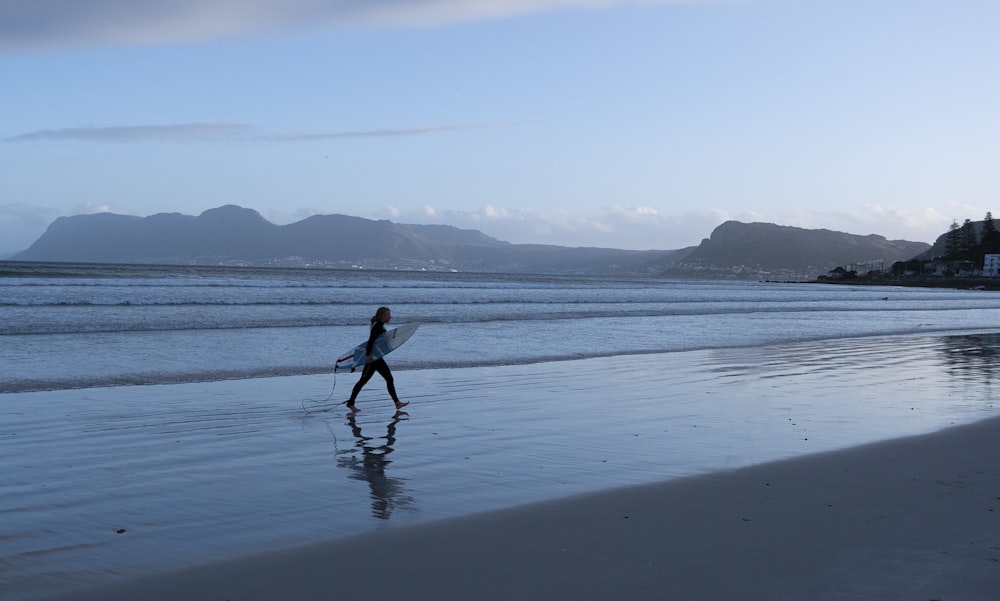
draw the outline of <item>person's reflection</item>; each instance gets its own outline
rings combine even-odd
[[[388,520],[395,509],[413,509],[414,499],[406,494],[402,479],[387,476],[385,472],[391,461],[388,457],[393,451],[396,438],[396,428],[398,423],[407,417],[406,412],[397,412],[389,424],[384,439],[378,439],[364,436],[354,413],[348,414],[348,422],[356,439],[355,447],[350,451],[341,451],[341,453],[350,453],[350,457],[337,457],[338,466],[351,469],[350,479],[368,482],[372,503],[372,511],[375,518]],[[356,450],[360,450],[362,454],[361,460],[357,457]]]

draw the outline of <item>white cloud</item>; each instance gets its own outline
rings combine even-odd
[[[930,207],[917,207],[903,209],[879,205],[865,204],[861,216],[862,220],[871,224],[884,224],[882,230],[888,225],[894,231],[923,231],[928,230],[936,232],[935,237],[947,231],[951,218]],[[962,215],[968,215],[963,210]]]
[[[210,123],[189,123],[184,124],[95,127],[80,127],[40,130],[17,135],[4,139],[5,143],[15,143],[49,141],[115,142],[120,143],[154,141],[193,141],[228,140],[247,137],[253,130],[249,126],[234,124]]]
[[[511,216],[509,212],[503,209],[498,208],[492,205],[487,205],[479,212],[485,219],[505,219]]]
[[[329,132],[286,134],[265,134],[256,136],[252,139],[260,141],[288,142],[305,141],[317,141],[356,138],[417,136],[454,132],[472,129],[466,126],[436,126],[434,127],[368,130]]]
[[[618,216],[623,220],[627,222],[656,222],[659,218],[659,211],[654,207],[645,206],[641,207],[620,206],[616,205],[609,208],[609,212]]]
[[[712,210],[665,218],[655,208],[614,206],[592,214],[580,214],[562,210],[540,210],[507,208],[489,204],[478,209],[466,211],[432,208],[432,213],[426,211],[426,206],[419,210],[402,212],[390,217],[383,211],[369,218],[390,218],[400,223],[431,224],[443,224],[466,229],[475,229],[498,239],[513,243],[530,243],[636,249],[674,249],[698,244],[723,220]]]
[[[690,0],[441,0],[145,0],[37,0],[21,2],[11,0],[0,2],[0,53],[46,51],[98,46],[192,43],[225,37],[303,29],[357,27],[420,27],[444,25],[458,22],[506,18],[520,15],[568,9],[596,9],[622,5],[664,4]]]
[[[17,135],[3,139],[4,143],[19,143],[53,141],[100,142],[117,143],[166,142],[229,142],[233,141],[282,142],[315,141],[375,137],[391,137],[429,135],[459,131],[470,128],[458,126],[443,126],[416,128],[300,133],[264,133],[249,125],[226,123],[183,123],[181,124],[84,127],[38,130]]]

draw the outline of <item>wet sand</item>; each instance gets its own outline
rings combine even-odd
[[[330,403],[330,377],[299,377],[0,395],[0,517],[0,585],[5,599],[66,598],[69,593],[110,586],[90,598],[155,598],[155,587],[191,599],[324,598],[347,591],[405,589],[408,595],[463,597],[477,586],[497,598],[608,598],[609,586],[652,599],[677,582],[677,598],[734,598],[686,593],[701,586],[769,587],[769,599],[795,598],[804,586],[841,578],[841,590],[861,591],[883,573],[888,583],[956,573],[949,562],[967,572],[964,583],[996,582],[996,504],[995,429],[996,340],[968,335],[849,340],[512,366],[396,372],[397,388],[411,406],[397,417],[377,377],[362,394],[353,420],[338,405],[356,378],[340,376]],[[845,449],[976,422],[969,430],[854,450]],[[983,448],[967,443],[969,432],[983,438]],[[994,570],[974,571],[979,558]],[[861,594],[831,598],[894,598]],[[801,463],[782,460],[820,454]]]
[[[993,600],[1000,590],[1000,439],[1000,418],[944,432],[710,475],[600,493],[371,534],[162,575],[62,598],[68,601],[148,599],[316,600],[335,598],[416,599],[681,599],[766,601],[785,600]]]

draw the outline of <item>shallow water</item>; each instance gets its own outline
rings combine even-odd
[[[557,360],[715,348],[726,348],[852,337],[981,330],[985,324],[1000,323],[1000,293],[983,291],[734,282],[441,273],[104,265],[0,263],[0,393],[143,384],[159,384],[329,373],[336,358],[367,337],[367,320],[378,305],[392,306],[395,324],[421,323],[419,334],[391,357],[396,370],[524,364]]]
[[[994,415],[1000,334],[985,331],[952,335],[869,337],[511,365],[399,371],[395,377],[402,397],[413,402],[406,415],[394,416],[380,379],[375,378],[358,399],[362,412],[353,419],[338,405],[357,376],[330,375],[0,394],[0,520],[0,589],[14,598],[367,531],[606,489],[719,470],[925,432]]]

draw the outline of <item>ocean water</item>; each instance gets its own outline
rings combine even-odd
[[[368,319],[379,305],[392,307],[394,324],[420,323],[419,335],[391,357],[395,370],[516,364],[873,336],[979,331],[1000,323],[1000,294],[985,291],[795,284],[383,271],[0,263],[0,393],[329,373],[337,356],[366,338]]]
[[[109,581],[386,528],[739,467],[921,433],[995,416],[1000,385],[1000,294],[986,291],[794,284],[397,272],[0,263],[0,597],[22,601]],[[346,398],[357,374],[330,375],[337,355],[366,338],[368,319],[381,304],[393,308],[393,324],[421,323],[415,336],[388,358],[409,411],[396,415],[378,376],[357,400],[362,412],[351,416],[338,402]]]

